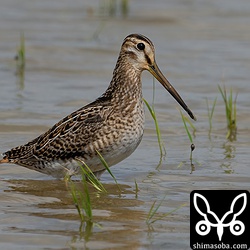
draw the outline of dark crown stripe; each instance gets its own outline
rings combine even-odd
[[[135,38],[143,41],[146,42],[152,46],[153,46],[152,42],[147,38],[145,36],[138,34],[131,34],[127,36],[124,40],[123,45],[125,43],[128,38],[133,38],[134,37]]]

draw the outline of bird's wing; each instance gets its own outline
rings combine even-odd
[[[96,131],[100,130],[102,126],[104,126],[107,118],[111,112],[108,106],[102,104],[98,105],[92,103],[72,113],[57,123],[49,130],[33,140],[24,145],[12,149],[4,154],[7,159],[13,162],[23,159],[31,158],[39,160],[40,159],[47,160],[79,156],[79,154],[84,154],[84,148],[95,139]]]

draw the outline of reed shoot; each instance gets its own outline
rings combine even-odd
[[[81,222],[86,221],[92,221],[92,208],[89,191],[88,187],[88,183],[92,185],[97,191],[102,192],[107,192],[103,185],[91,170],[87,164],[82,160],[80,159],[76,159],[79,163],[79,167],[81,171],[81,180],[80,184],[81,184],[80,188],[76,187],[75,183],[71,180],[70,176],[66,176],[65,178],[66,182],[66,186],[69,186],[70,192],[72,196],[74,203],[80,218]],[[108,172],[112,177],[117,185],[118,188],[121,194],[121,190],[115,177],[112,173],[107,163],[103,157],[100,153],[101,152],[96,151],[98,155],[101,162]]]
[[[94,174],[85,162],[80,159],[77,159],[79,163],[79,167],[81,172],[81,180],[79,184],[80,186],[81,187],[77,187],[75,183],[71,180],[70,176],[66,176],[65,181],[66,179],[66,185],[69,186],[70,192],[72,196],[73,200],[74,203],[79,216],[82,223],[85,221],[92,221],[92,208],[89,191],[88,183],[90,183],[94,188],[100,192],[107,192],[103,185],[102,184]]]
[[[162,142],[160,129],[159,126],[156,116],[156,114],[153,107],[150,106],[148,102],[144,99],[143,99],[154,121],[155,125],[155,126],[158,142],[160,152],[160,156],[161,158],[166,155],[166,151]]]
[[[211,110],[210,109],[207,97],[206,99],[207,109],[208,114],[209,126],[209,135],[211,134],[212,128],[212,119],[214,112],[215,106],[217,101],[217,97],[216,97],[213,103]]]
[[[237,127],[237,118],[236,107],[237,93],[234,99],[233,96],[233,92],[231,87],[229,96],[225,87],[225,85],[223,89],[218,84],[218,87],[224,102],[226,115],[227,123],[227,127],[228,131],[226,137],[227,139],[234,140],[236,139]]]
[[[74,203],[81,221],[81,222],[88,221],[92,221],[92,216],[93,218],[92,211],[92,206],[91,202],[90,197],[87,180],[86,181],[86,177],[83,173],[82,175],[82,178],[80,184],[81,184],[81,188],[76,187],[76,185],[70,178],[68,179],[69,183],[70,192],[72,196],[73,200]]]
[[[187,123],[188,122],[190,126],[193,130],[193,134],[194,134],[196,130],[194,125],[192,123],[188,118],[189,117],[184,116],[182,112],[181,113],[181,109],[180,112],[184,126],[185,129],[191,144],[190,147],[190,153],[191,169],[191,174],[195,169],[193,162],[193,157],[192,155],[195,148],[195,144],[193,142],[193,138],[188,128]]]
[[[162,159],[165,155],[166,157],[166,150],[162,141],[161,131],[160,130],[159,125],[154,108],[155,92],[155,78],[153,78],[153,96],[152,105],[150,106],[148,102],[143,98],[143,100],[147,107],[154,121],[155,125],[155,126],[157,137],[160,153],[160,161],[157,167],[161,165]]]
[[[138,196],[139,189],[136,179],[134,180],[135,182],[135,196],[137,199],[137,194]]]
[[[169,212],[165,213],[162,214],[157,216],[157,213],[162,204],[166,197],[166,194],[165,197],[160,201],[158,205],[156,205],[156,201],[154,201],[151,207],[147,217],[146,219],[146,223],[149,225],[168,216],[182,207],[186,205],[187,204],[184,204],[174,209]]]
[[[194,126],[190,120],[189,121],[188,117],[184,116],[182,112],[181,113],[181,109],[180,112],[184,126],[186,132],[191,143],[193,143],[193,138],[188,128],[187,123],[188,122],[190,126],[193,130],[194,131],[196,130]]]

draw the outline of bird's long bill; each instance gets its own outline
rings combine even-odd
[[[192,119],[196,120],[196,118],[193,114],[192,112],[185,103],[182,99],[178,93],[175,89],[165,77],[162,73],[158,67],[156,63],[153,64],[153,65],[149,67],[149,71],[164,87],[175,99],[183,108],[189,115]]]

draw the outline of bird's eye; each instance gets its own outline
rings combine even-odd
[[[139,43],[138,42],[137,47],[139,50],[144,50],[145,48],[145,47],[144,43]]]

